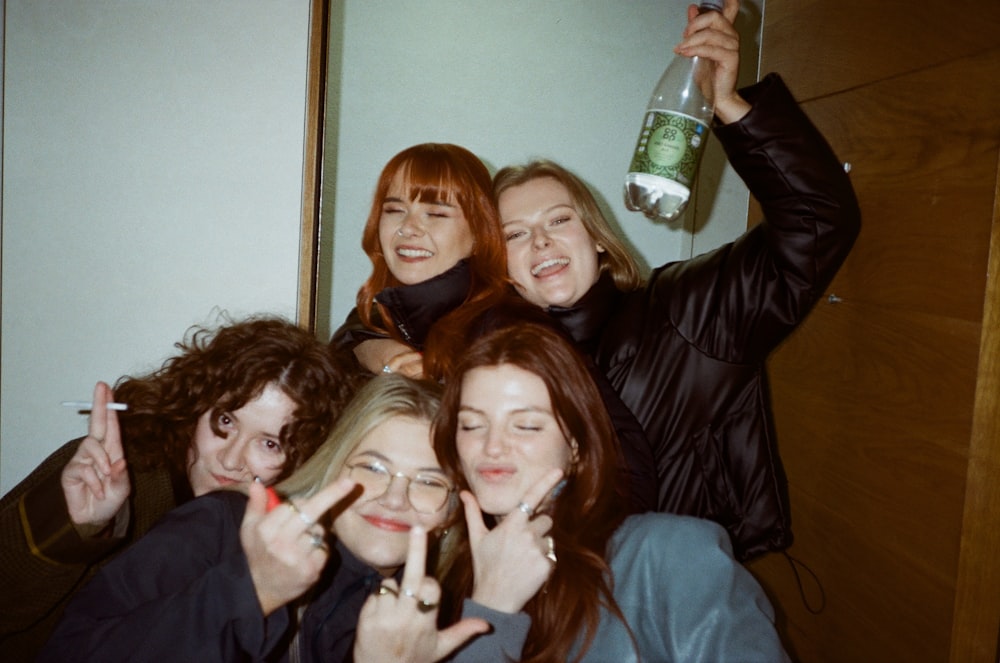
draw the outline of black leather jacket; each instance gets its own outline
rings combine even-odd
[[[644,428],[656,454],[660,510],[711,518],[726,527],[733,540],[736,556],[742,560],[791,545],[787,484],[776,443],[765,362],[769,354],[793,331],[820,298],[851,249],[860,229],[860,212],[850,181],[828,144],[803,113],[779,77],[773,74],[740,93],[753,107],[741,121],[714,128],[732,164],[763,208],[764,220],[735,241],[706,254],[655,269],[643,289],[620,293],[605,274],[573,308],[548,308],[587,353],[591,355]]]

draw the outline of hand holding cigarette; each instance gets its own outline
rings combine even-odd
[[[61,483],[70,517],[81,536],[91,536],[104,529],[119,512],[130,492],[130,485],[117,417],[117,408],[108,407],[113,403],[111,389],[106,383],[99,382],[95,385],[88,427],[88,433],[62,472]]]

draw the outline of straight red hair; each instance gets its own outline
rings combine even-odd
[[[356,302],[360,318],[367,327],[387,333],[403,342],[388,310],[374,302],[374,298],[382,289],[401,285],[388,269],[379,240],[379,224],[383,205],[393,179],[401,172],[410,198],[423,202],[446,201],[460,207],[470,226],[474,244],[468,260],[471,275],[470,290],[464,303],[436,323],[428,339],[424,357],[425,374],[438,379],[447,374],[452,362],[453,351],[473,320],[507,293],[509,286],[506,265],[506,249],[498,213],[492,197],[492,179],[485,165],[470,151],[457,145],[442,143],[424,143],[407,148],[390,159],[379,177],[362,237],[362,247],[374,265],[372,273],[359,290]],[[377,308],[385,327],[378,325],[373,314]]]

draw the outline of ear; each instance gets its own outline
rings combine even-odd
[[[571,467],[576,465],[580,460],[578,443],[575,439],[571,439],[569,445],[571,449],[571,457],[570,459]]]

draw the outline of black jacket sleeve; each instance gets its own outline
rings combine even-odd
[[[282,609],[265,618],[262,614],[238,533],[247,498],[231,490],[205,495],[174,510],[135,544],[107,565],[75,596],[42,653],[38,661],[94,660],[107,661],[162,660],[190,661],[261,660],[280,642],[288,625],[288,613]]]

